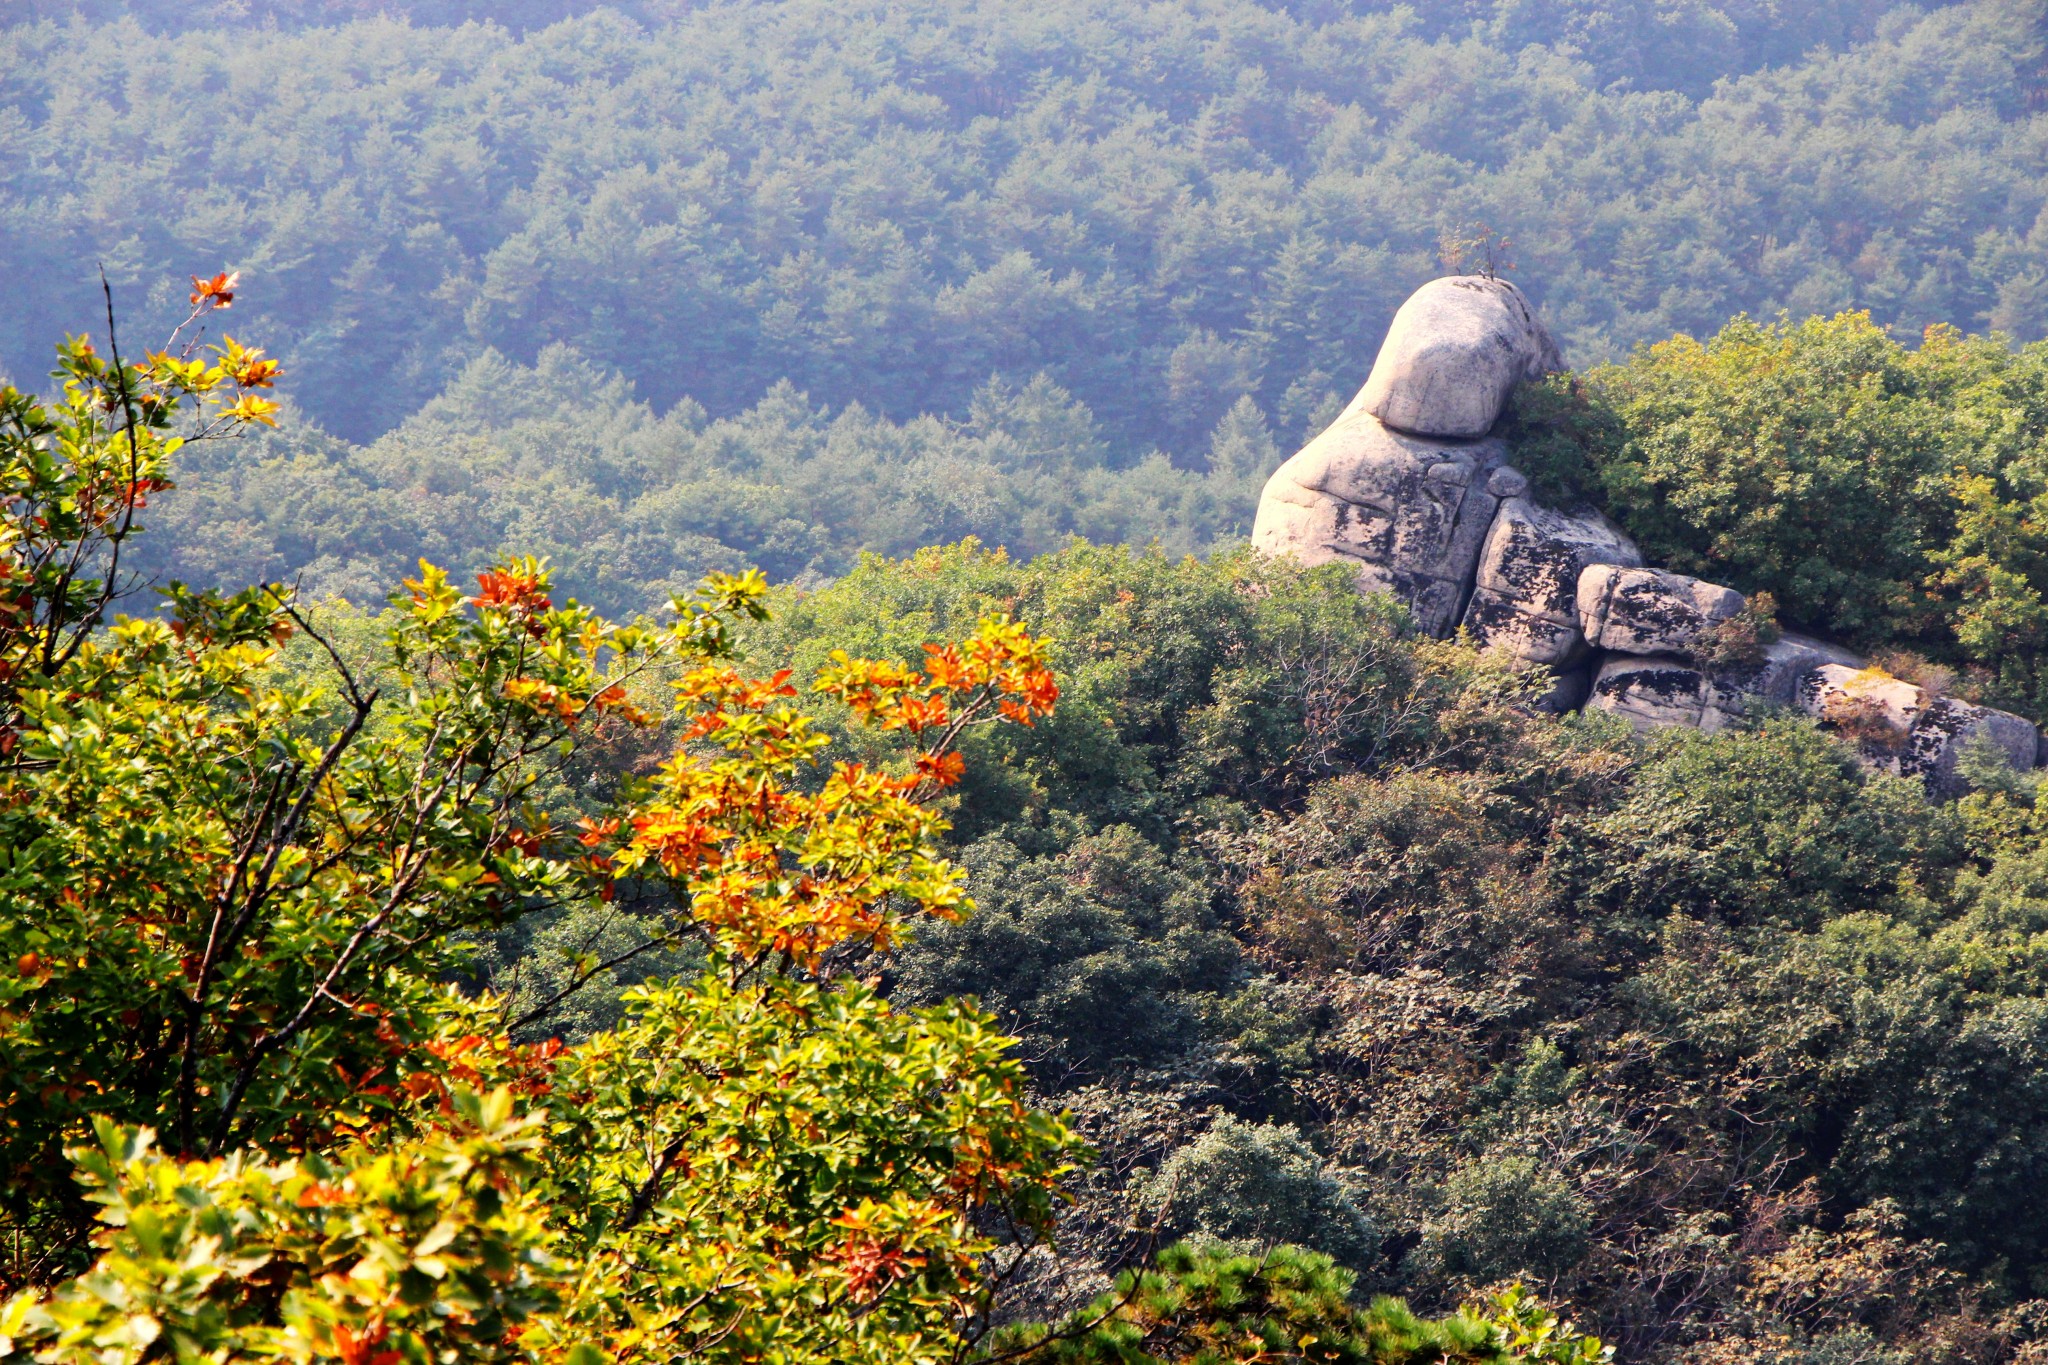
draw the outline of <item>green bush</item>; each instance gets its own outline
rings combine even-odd
[[[1592,1211],[1584,1197],[1537,1154],[1507,1151],[1485,1154],[1461,1166],[1444,1184],[1442,1211],[1429,1227],[1424,1247],[1448,1273],[1482,1285],[1520,1276],[1549,1281],[1570,1272],[1590,1247]]]
[[[1265,1247],[1280,1243],[1298,1243],[1324,1251],[1340,1263],[1359,1269],[1369,1266],[1381,1239],[1351,1194],[1292,1125],[1251,1125],[1221,1114],[1199,1139],[1173,1153],[1133,1194],[1139,1207],[1174,1230],[1242,1246]]]

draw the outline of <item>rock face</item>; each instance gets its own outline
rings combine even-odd
[[[1653,569],[1627,566],[1616,561],[1591,564],[1576,581],[1575,602],[1579,627],[1590,644],[1602,649],[1645,655],[1665,653],[1692,656],[1703,651],[1715,627],[1739,614],[1746,602],[1741,593],[1683,575]]]
[[[1845,663],[1861,666],[1848,651],[1788,632],[1766,649],[1761,661],[1707,667],[1688,655],[1615,653],[1607,655],[1595,674],[1586,706],[1620,716],[1640,732],[1673,726],[1693,727],[1711,732],[1729,728],[1751,713],[1794,704],[1799,684],[1818,666]]]
[[[1437,279],[1420,288],[1399,309],[1369,377],[1355,404],[1390,427],[1417,434],[1458,439],[1476,439],[1492,431],[1516,384],[1562,368],[1560,352],[1525,296],[1512,283],[1480,276],[1460,276]]]
[[[1288,553],[1310,566],[1340,560],[1353,564],[1366,590],[1387,590],[1408,603],[1422,628],[1436,635],[1448,634],[1460,617],[1475,562],[1503,490],[1523,491],[1527,481],[1503,467],[1506,447],[1496,439],[1462,444],[1416,437],[1389,429],[1368,413],[1357,411],[1342,418],[1280,467],[1265,486],[1253,531],[1252,544],[1272,554]]]
[[[1858,661],[1822,664],[1801,677],[1795,701],[1806,713],[1835,724],[1853,736],[1880,747],[1903,747],[1927,700],[1922,689],[1878,670],[1866,669]]]
[[[1706,717],[1710,688],[1706,676],[1686,659],[1675,656],[1616,656],[1604,661],[1594,675],[1586,706],[1625,719],[1640,733],[1673,726],[1720,729],[1719,716],[1709,725]]]
[[[2015,773],[2027,771],[2035,767],[2040,737],[2036,727],[2021,716],[1948,698],[1939,698],[1927,706],[1913,732],[1912,752],[1899,771],[1922,774],[1930,791],[1939,796],[1961,796],[1969,787],[1958,768],[1965,749],[1981,736],[1997,747]]]
[[[1855,741],[1866,762],[1906,776],[1921,775],[1931,793],[1942,796],[1958,795],[1966,787],[1959,764],[1967,747],[1981,736],[1997,748],[2016,772],[2034,768],[2041,741],[2035,726],[2020,716],[1950,698],[1930,695],[1924,689],[1876,670],[1832,662],[1806,672],[1799,681],[1796,700],[1800,708]]]
[[[1423,630],[1446,636],[1465,615],[1481,553],[1501,502],[1527,494],[1527,480],[1506,465],[1506,447],[1489,437],[1516,383],[1558,366],[1558,350],[1521,292],[1505,282],[1475,276],[1441,279],[1423,287],[1402,306],[1369,381],[1340,418],[1275,472],[1263,492],[1252,536],[1254,546],[1313,565],[1342,560],[1355,566],[1362,588],[1390,591],[1407,603]]]
[[[1849,650],[1787,631],[1778,640],[1765,648],[1762,660],[1752,664],[1728,665],[1713,671],[1724,694],[1742,697],[1744,710],[1757,707],[1789,707],[1795,704],[1800,681],[1811,671],[1824,665],[1847,665],[1861,668],[1861,660]]]
[[[1548,671],[1544,708],[1605,710],[1642,731],[1678,726],[1719,731],[1770,708],[1800,707],[1856,742],[1867,762],[1922,779],[1936,796],[1961,790],[1961,756],[1982,736],[2018,770],[2048,761],[2048,742],[2022,717],[1929,694],[1819,640],[1787,633],[1745,663],[1716,663],[1716,628],[1742,611],[1745,598],[1732,589],[1644,565],[1640,551],[1622,531],[1595,511],[1564,512],[1541,505],[1494,432],[1517,383],[1560,367],[1559,352],[1526,298],[1510,283],[1481,277],[1453,277],[1426,284],[1401,307],[1366,384],[1338,420],[1278,469],[1264,488],[1252,536],[1255,547],[1312,565],[1339,562],[1352,566],[1362,590],[1389,592],[1407,605],[1420,628],[1442,638],[1458,628],[1519,664]]]
[[[1518,495],[1502,500],[1480,552],[1472,597],[1461,622],[1481,644],[1502,648],[1523,662],[1563,669],[1584,654],[1586,642],[1579,625],[1577,585],[1590,566],[1641,564],[1639,550],[1622,532],[1598,512],[1560,513]]]

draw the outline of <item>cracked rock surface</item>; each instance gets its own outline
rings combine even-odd
[[[1809,672],[1824,665],[1863,666],[1859,657],[1844,648],[1791,632],[1783,632],[1779,639],[1765,648],[1761,659],[1749,664],[1730,664],[1714,671],[1718,686],[1726,696],[1741,699],[1743,710],[1755,707],[1791,707],[1796,703],[1799,683]]]
[[[1585,654],[1586,640],[1580,629],[1576,592],[1582,575],[1592,566],[1641,564],[1640,552],[1630,539],[1598,511],[1557,512],[1524,497],[1510,497],[1501,502],[1478,558],[1473,591],[1462,622],[1480,644],[1502,648],[1522,662],[1564,669]]]
[[[1458,622],[1478,554],[1501,496],[1495,487],[1526,488],[1520,476],[1504,469],[1505,446],[1497,440],[1452,443],[1393,431],[1362,410],[1339,420],[1278,469],[1264,488],[1252,536],[1253,545],[1272,554],[1290,554],[1309,566],[1343,560],[1356,568],[1363,589],[1389,591],[1407,603],[1423,630],[1442,637]]]
[[[1678,726],[1707,729],[1721,729],[1729,717],[1710,704],[1714,692],[1705,673],[1687,659],[1673,655],[1616,655],[1605,660],[1595,673],[1586,706],[1625,719],[1638,733]]]
[[[1807,637],[1788,633],[1765,649],[1759,661],[1707,666],[1688,655],[1607,652],[1595,673],[1586,706],[1622,717],[1640,732],[1677,725],[1713,732],[1732,727],[1748,715],[1795,703],[1798,686],[1818,667],[1842,664],[1862,666],[1852,653]]]
[[[1739,592],[1687,576],[1650,568],[1630,567],[1614,561],[1587,566],[1575,583],[1575,605],[1580,628],[1589,643],[1601,649],[1647,655],[1665,653],[1692,655],[1706,645],[1715,627],[1737,615],[1747,603]]]

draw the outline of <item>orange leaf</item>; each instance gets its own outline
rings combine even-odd
[[[920,754],[915,759],[916,770],[921,776],[932,780],[942,787],[949,787],[958,783],[965,774],[965,758],[955,751],[940,755]]]
[[[300,1191],[296,1201],[299,1207],[305,1208],[326,1207],[345,1203],[348,1197],[347,1192],[338,1187],[321,1182],[315,1182]]]
[[[193,289],[189,301],[195,307],[205,307],[215,309],[224,309],[231,306],[239,279],[239,272],[220,272],[210,279],[202,279],[196,276],[192,277]]]
[[[533,577],[491,570],[477,574],[480,592],[467,600],[472,605],[485,608],[497,608],[515,611],[547,610],[551,605],[550,599],[539,592],[539,580]]]

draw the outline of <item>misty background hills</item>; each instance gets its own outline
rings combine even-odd
[[[283,358],[295,412],[282,438],[190,463],[161,572],[206,581],[302,573],[316,590],[362,596],[423,553],[467,562],[514,543],[551,553],[582,595],[629,610],[710,568],[757,562],[782,577],[843,572],[854,556],[972,535],[1031,554],[1078,534],[1195,549],[1244,533],[1262,475],[1354,391],[1399,300],[1442,267],[1444,240],[1492,231],[1578,367],[1680,331],[1706,334],[1737,312],[1801,316],[1862,307],[1904,339],[1939,321],[2031,339],[2048,331],[2048,136],[2041,4],[2026,0],[1931,6],[1851,0],[1431,4],[1197,2],[637,4],[27,0],[0,43],[0,373],[37,383],[50,338],[98,318],[96,263],[105,266],[135,337],[166,329],[195,270],[244,272],[232,330]]]

